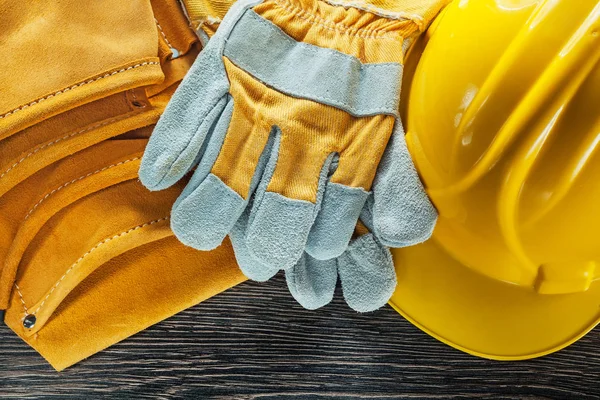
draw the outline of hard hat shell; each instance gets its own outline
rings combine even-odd
[[[427,34],[413,45],[406,62],[403,110],[409,148],[421,177],[440,215],[433,238],[421,245],[394,250],[399,286],[390,303],[411,322],[440,340],[469,353],[493,359],[527,359],[559,350],[586,334],[600,321],[600,150],[600,37],[600,3],[596,0],[454,0],[438,17]]]

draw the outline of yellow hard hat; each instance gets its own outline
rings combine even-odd
[[[582,337],[600,321],[600,120],[600,2],[596,0],[455,0],[438,17],[426,36],[416,43],[407,59],[403,112],[407,127],[407,140],[414,162],[440,215],[433,237],[424,244],[394,251],[399,286],[390,304],[416,326],[449,345],[478,356],[500,360],[527,359],[557,351]]]

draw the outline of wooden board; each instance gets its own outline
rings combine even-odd
[[[540,359],[518,362],[496,362],[476,358],[453,349],[428,336],[407,322],[389,307],[370,314],[359,315],[347,307],[338,293],[332,304],[318,311],[303,310],[289,295],[282,275],[265,284],[248,282],[180,314],[100,353],[59,374],[5,326],[0,327],[0,398],[35,399],[107,398],[124,399],[144,398],[245,399],[444,399],[600,399],[600,329],[596,329],[571,347]]]

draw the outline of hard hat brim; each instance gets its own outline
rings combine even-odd
[[[410,247],[392,250],[398,278],[398,286],[389,303],[392,307],[414,325],[435,338],[457,349],[476,356],[496,360],[523,360],[542,356],[559,350],[575,342],[595,327],[600,321],[600,281],[594,282],[586,292],[562,295],[540,295],[531,288],[526,288],[489,278],[461,264],[449,256],[433,238],[426,243]]]

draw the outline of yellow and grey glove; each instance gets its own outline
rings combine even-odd
[[[271,269],[288,269],[294,267],[305,251],[314,258],[324,260],[340,256],[348,247],[361,211],[369,195],[373,196],[373,232],[382,244],[399,247],[427,240],[433,229],[437,215],[423,188],[406,147],[402,125],[398,117],[404,41],[420,30],[420,22],[407,15],[369,12],[361,7],[332,5],[320,0],[241,0],[234,4],[176,92],[156,127],[142,161],[139,178],[150,190],[162,190],[172,185],[196,166],[193,177],[173,207],[171,227],[183,243],[202,250],[212,249],[219,245],[245,210],[249,214],[244,243],[253,258]],[[246,210],[251,196],[255,198],[251,208]],[[330,175],[332,162],[338,165]]]

